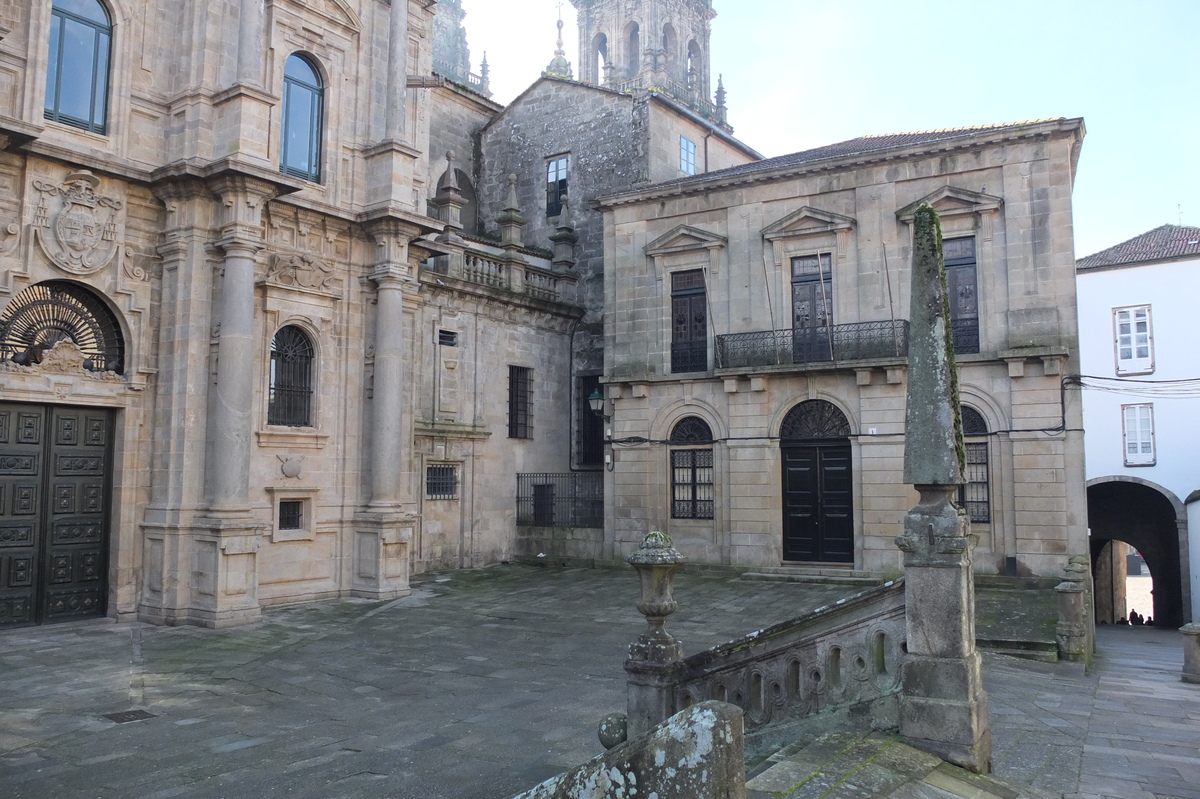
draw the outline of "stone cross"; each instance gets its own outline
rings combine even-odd
[[[903,666],[900,732],[907,742],[957,765],[982,773],[990,771],[991,743],[980,658],[975,645],[972,540],[968,518],[951,500],[963,480],[965,458],[939,215],[930,205],[921,205],[914,218],[910,336],[905,446],[904,479],[918,490],[921,500],[905,517],[903,534],[895,541],[904,554],[906,595],[907,656]]]

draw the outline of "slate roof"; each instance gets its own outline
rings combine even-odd
[[[796,153],[780,156],[686,178],[654,184],[654,188],[680,185],[720,178],[735,177],[783,168],[799,166],[824,160],[859,155],[866,155],[903,147],[947,141],[976,135],[983,132],[1013,129],[1046,122],[1061,121],[1066,118],[1053,118],[987,125],[900,133],[869,135]]]
[[[1077,269],[1082,270],[1171,259],[1188,256],[1200,256],[1200,227],[1180,226],[1167,224],[1077,261]]]

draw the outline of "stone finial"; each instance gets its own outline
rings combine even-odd
[[[723,85],[723,75],[719,74],[718,79],[718,84],[715,97],[717,112],[720,120],[723,122],[727,119],[727,93]]]
[[[915,213],[912,257],[909,350],[904,471],[904,482],[915,485],[955,486],[962,483],[965,459],[955,360],[949,320],[950,316],[940,221],[937,213],[929,204],[922,204]]]
[[[501,244],[507,248],[518,248],[523,246],[521,230],[528,220],[520,213],[517,191],[517,178],[516,174],[509,174],[508,179],[508,188],[506,204],[497,218],[501,231]]]
[[[543,74],[546,76],[573,79],[572,63],[566,59],[563,37],[563,22],[561,18],[561,6],[560,8],[560,17],[557,23],[558,32],[557,47],[554,53],[554,57],[547,67]]]
[[[468,202],[460,189],[457,178],[457,169],[455,165],[455,154],[452,149],[446,152],[447,169],[438,181],[438,190],[431,204],[435,208],[434,215],[446,224],[444,232],[438,236],[438,241],[458,244],[462,243],[461,233],[463,229],[461,218],[461,212]]]
[[[481,92],[490,96],[490,66],[487,58],[487,54],[485,50],[480,67],[481,85]]]
[[[568,198],[564,195],[560,198],[562,207],[558,220],[555,233],[550,236],[550,240],[553,244],[553,255],[552,262],[555,267],[563,270],[572,268],[576,265],[575,248],[579,238],[570,222]]]
[[[655,531],[647,534],[638,548],[626,560],[638,570],[642,585],[642,598],[637,607],[647,620],[648,629],[630,649],[631,660],[665,663],[682,658],[682,645],[665,630],[665,620],[679,608],[672,595],[675,571],[686,560],[673,546],[668,535]]]

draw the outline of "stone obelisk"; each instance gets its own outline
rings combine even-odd
[[[972,539],[967,516],[951,501],[964,477],[964,450],[940,224],[936,211],[926,203],[917,210],[914,225],[904,480],[919,490],[920,502],[908,512],[897,545],[904,553],[907,615],[907,655],[903,667],[900,732],[907,742],[959,766],[984,774],[990,770],[991,745],[986,696],[982,686],[981,660],[975,645]]]

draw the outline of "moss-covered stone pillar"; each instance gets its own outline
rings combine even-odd
[[[972,538],[966,514],[951,501],[963,477],[965,458],[939,217],[928,204],[920,206],[914,220],[910,338],[907,398],[904,480],[917,488],[921,500],[905,517],[903,534],[895,541],[904,554],[906,594],[907,656],[902,669],[901,733],[907,742],[962,767],[984,774],[990,770],[991,742],[980,657],[975,646]]]

